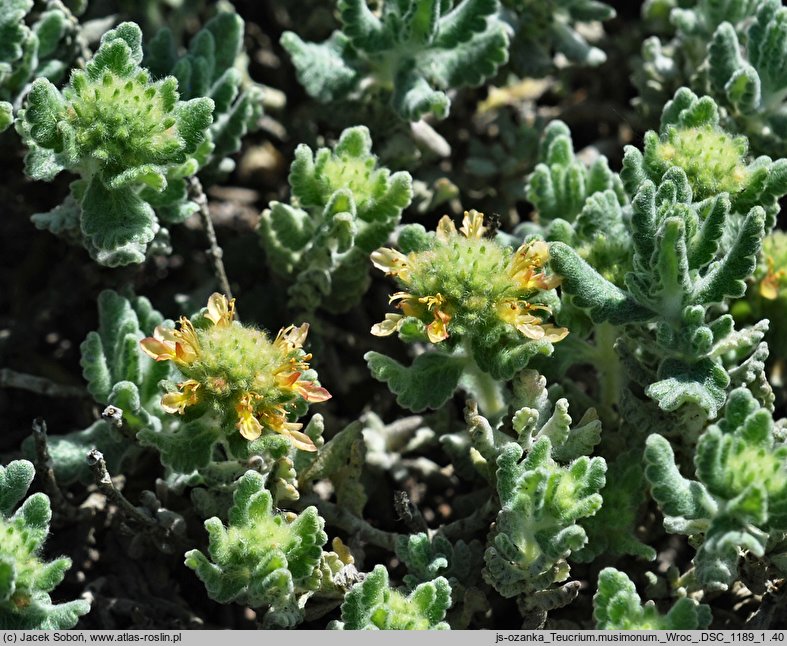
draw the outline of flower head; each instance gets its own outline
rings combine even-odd
[[[486,237],[483,214],[472,211],[465,213],[462,225],[459,229],[447,215],[441,219],[427,249],[407,254],[388,248],[378,249],[370,256],[374,265],[396,279],[402,289],[390,297],[402,314],[389,313],[383,321],[372,327],[372,335],[386,336],[399,331],[407,318],[412,317],[423,323],[425,336],[434,344],[478,330],[501,325],[509,326],[528,339],[547,339],[555,343],[565,337],[568,331],[545,321],[551,313],[549,306],[530,301],[541,293],[552,289],[559,284],[559,278],[544,271],[549,256],[547,243],[538,240],[524,244],[514,251]]]
[[[204,325],[195,325],[185,317],[181,317],[177,329],[158,325],[153,335],[140,341],[143,351],[157,361],[174,361],[186,379],[177,385],[177,389],[164,395],[160,403],[166,412],[182,414],[190,407],[199,404],[208,404],[230,417],[242,436],[251,441],[260,437],[265,430],[285,435],[296,448],[308,451],[317,451],[312,439],[300,431],[302,425],[293,419],[293,405],[300,399],[310,403],[322,402],[330,398],[330,393],[307,375],[311,358],[303,349],[308,331],[308,324],[283,328],[272,342],[263,331],[241,325],[234,320],[234,302],[215,292],[210,298],[203,317]]]

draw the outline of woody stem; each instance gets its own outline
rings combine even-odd
[[[223,251],[219,245],[208,207],[208,202],[200,180],[194,175],[190,180],[190,187],[191,199],[198,205],[198,212],[209,243],[209,248],[205,251],[210,260],[220,289],[228,299],[232,299],[231,290],[223,261]]]

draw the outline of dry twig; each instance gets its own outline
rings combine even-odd
[[[200,180],[195,176],[190,179],[190,187],[191,199],[198,205],[198,212],[209,243],[209,248],[205,251],[210,260],[220,289],[228,299],[233,298],[223,261],[223,251],[218,243],[215,231],[208,207],[208,202],[202,186]]]

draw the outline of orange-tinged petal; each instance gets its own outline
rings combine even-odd
[[[278,433],[283,433],[290,430],[297,430],[301,428],[303,424],[292,422],[288,422],[286,412],[282,408],[277,406],[262,411],[259,415],[260,420],[265,427]]]
[[[279,374],[276,376],[276,380],[279,386],[284,388],[288,388],[295,384],[302,373],[298,371],[283,374]]]
[[[297,449],[309,452],[317,452],[317,448],[314,444],[313,440],[306,434],[296,430],[291,430],[283,434],[288,436],[292,445]]]
[[[396,332],[400,328],[403,321],[403,316],[398,314],[391,313],[387,313],[383,321],[372,326],[371,330],[371,334],[377,336],[388,336]]]
[[[442,242],[448,242],[452,236],[457,235],[457,229],[452,219],[448,215],[444,215],[439,221],[436,228],[436,238]]]
[[[483,214],[475,210],[465,211],[463,219],[463,224],[460,230],[468,239],[481,239],[487,230],[487,229],[483,224],[484,218]]]
[[[305,400],[311,403],[317,403],[326,401],[332,397],[330,393],[325,388],[321,387],[312,381],[304,380],[300,380],[294,383],[294,390]]]
[[[190,364],[197,358],[197,354],[193,347],[189,344],[183,343],[178,343],[176,346],[176,361],[182,364]]]
[[[449,334],[447,329],[447,325],[451,318],[446,312],[436,309],[434,312],[435,320],[427,326],[426,331],[430,342],[434,343],[438,343],[448,338]]]
[[[225,295],[218,293],[213,293],[209,298],[207,306],[207,311],[206,318],[212,321],[215,326],[226,327],[230,325],[234,318],[234,310],[235,298],[229,301]]]

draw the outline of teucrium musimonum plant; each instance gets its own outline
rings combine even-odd
[[[733,0],[726,2],[703,0],[692,6],[671,8],[670,20],[675,30],[673,38],[664,44],[658,37],[648,38],[643,45],[641,66],[633,78],[640,91],[640,105],[648,112],[657,112],[672,92],[681,85],[710,94],[722,109],[722,121],[728,129],[748,137],[754,152],[782,156],[787,138],[787,113],[784,108],[787,95],[787,77],[784,72],[785,67],[787,38],[784,28],[787,11],[779,0]]]
[[[572,246],[604,276],[616,282],[627,266],[630,245],[625,230],[624,208],[628,202],[620,176],[610,170],[606,157],[599,155],[589,164],[575,154],[570,129],[561,121],[552,121],[544,130],[539,148],[538,162],[527,182],[527,199],[535,207],[538,226],[528,222],[521,225],[515,233],[538,233],[550,241],[557,240]]]
[[[41,76],[55,83],[62,79],[79,51],[78,32],[78,23],[67,7],[58,0],[48,0],[32,24],[30,16],[34,6],[33,0],[1,0],[0,5],[0,31],[2,38],[0,49],[0,132],[12,124],[14,105],[21,97],[30,81]]]
[[[753,273],[765,232],[766,212],[761,206],[753,206],[737,220],[731,213],[731,201],[726,192],[694,201],[692,182],[681,167],[673,166],[664,173],[659,185],[644,177],[632,201],[631,234],[633,248],[632,271],[625,276],[625,288],[617,287],[601,276],[568,246],[560,242],[551,244],[552,266],[563,279],[563,287],[576,305],[587,310],[595,324],[606,322],[627,326],[626,343],[638,344],[637,361],[645,371],[638,374],[646,393],[665,411],[674,411],[688,403],[696,404],[712,419],[724,404],[731,378],[753,381],[756,375],[745,376],[725,370],[724,355],[737,351],[741,364],[763,336],[762,329],[742,334],[734,331],[732,316],[718,313],[717,305],[744,294],[746,279]],[[727,231],[734,231],[727,249],[722,249],[722,238]]]
[[[419,225],[408,226],[399,235],[399,245],[405,253],[387,247],[375,251],[371,257],[376,267],[395,278],[401,289],[392,296],[402,314],[390,313],[372,329],[372,335],[387,336],[396,333],[405,342],[427,341],[436,346],[434,350],[419,355],[409,368],[378,352],[368,352],[365,357],[375,378],[388,383],[401,405],[415,411],[440,407],[452,396],[464,374],[464,384],[478,399],[485,413],[496,416],[503,412],[499,384],[494,381],[510,379],[538,354],[550,355],[554,345],[569,333],[548,322],[558,280],[545,269],[548,258],[547,245],[542,241],[527,242],[514,251],[488,235],[482,214],[466,211],[460,230],[447,215],[441,219],[434,233],[428,233]]]
[[[424,533],[398,536],[396,551],[397,556],[408,569],[408,573],[403,579],[405,584],[414,589],[421,583],[435,580],[439,576],[445,577],[451,585],[457,587],[462,583],[467,583],[478,577],[482,562],[482,545],[476,541],[470,543],[460,540],[453,543],[440,534],[430,537]]]
[[[710,607],[685,597],[678,600],[665,615],[660,614],[652,601],[647,602],[644,607],[633,583],[624,573],[610,567],[602,570],[599,575],[597,592],[594,597],[594,616],[597,628],[607,630],[690,630],[707,629],[712,619]]]
[[[81,616],[89,612],[90,604],[83,599],[54,605],[49,594],[62,580],[66,572],[71,566],[71,559],[64,556],[48,562],[41,560],[41,552],[49,531],[51,512],[49,498],[41,492],[27,497],[14,513],[14,508],[24,498],[36,472],[28,460],[13,461],[6,467],[0,467],[0,559],[0,624],[6,629],[60,630],[74,627]]]
[[[206,96],[180,102],[175,77],[154,81],[142,66],[142,33],[134,23],[124,23],[103,35],[100,47],[85,69],[73,71],[69,84],[61,91],[43,77],[35,81],[19,118],[18,128],[29,150],[26,160],[26,172],[34,179],[50,181],[64,169],[81,176],[71,184],[71,194],[63,204],[48,213],[33,216],[37,226],[79,237],[95,259],[102,264],[114,266],[143,262],[150,245],[160,228],[159,218],[166,223],[178,223],[194,211],[181,192],[168,193],[168,185],[196,172],[199,164],[194,156],[205,139],[212,120],[214,101]]]
[[[538,163],[528,180],[527,197],[537,211],[540,224],[545,227],[559,218],[572,224],[581,213],[587,199],[593,194],[606,191],[613,191],[620,205],[625,204],[626,198],[619,176],[610,170],[606,157],[600,156],[588,166],[576,157],[570,130],[566,124],[561,121],[553,121],[545,128],[539,148]]]
[[[508,36],[497,16],[498,1],[492,0],[385,0],[379,15],[371,11],[365,0],[340,0],[338,6],[342,27],[322,44],[306,43],[293,32],[284,32],[281,43],[291,56],[300,80],[309,94],[322,102],[331,102],[361,95],[369,100],[376,94],[389,101],[392,109],[403,119],[416,121],[427,113],[441,119],[448,115],[450,103],[447,93],[450,89],[479,85],[494,74],[507,57]]]
[[[748,154],[748,142],[745,136],[735,135],[722,127],[718,105],[709,97],[699,97],[686,88],[681,88],[664,107],[659,134],[651,130],[645,134],[643,153],[631,145],[626,147],[621,178],[629,195],[635,194],[643,180],[648,179],[658,184],[669,169],[676,166],[685,172],[692,190],[693,200],[698,201],[724,193],[728,195],[733,213],[744,214],[755,205],[763,207],[767,216],[767,228],[772,228],[778,208],[778,201],[787,191],[787,159],[773,161],[766,155],[751,159]]]
[[[413,197],[411,176],[403,171],[393,173],[377,165],[377,157],[371,153],[372,144],[368,129],[364,125],[344,130],[333,150],[322,148],[314,152],[304,144],[297,147],[289,176],[293,203],[272,202],[261,218],[259,228],[262,243],[272,268],[293,281],[289,291],[291,305],[309,310],[322,307],[331,312],[344,312],[358,302],[369,284],[368,255],[387,240]]]
[[[764,0],[758,4],[754,17],[745,34],[744,47],[734,26],[727,21],[718,26],[708,49],[709,86],[715,98],[726,108],[735,127],[750,138],[755,149],[782,156],[787,138],[787,34],[785,27],[787,10],[779,0]]]
[[[302,610],[298,598],[320,587],[320,564],[327,536],[323,530],[324,522],[314,507],[309,507],[296,516],[284,514],[273,509],[271,494],[265,488],[264,477],[250,470],[239,481],[228,516],[229,523],[226,527],[218,517],[204,521],[210,542],[207,556],[197,549],[186,553],[186,563],[204,583],[210,598],[222,603],[234,602],[266,610],[262,625],[269,627],[292,627],[302,621]]]
[[[738,562],[742,551],[762,558],[773,543],[783,539],[787,528],[787,448],[776,438],[771,413],[760,405],[747,389],[741,387],[730,394],[723,417],[700,436],[694,458],[696,481],[684,478],[675,462],[672,446],[662,436],[650,435],[645,451],[646,475],[652,494],[665,516],[664,527],[671,532],[702,538],[693,562],[696,579],[702,588],[711,590],[726,589],[738,578]]]
[[[606,466],[602,458],[579,457],[566,466],[561,466],[552,458],[552,444],[545,434],[534,443],[524,458],[522,449],[517,443],[509,443],[502,450],[497,460],[497,490],[501,506],[485,555],[484,577],[504,597],[527,596],[549,589],[553,584],[565,581],[569,574],[568,557],[572,551],[580,549],[587,541],[586,532],[576,521],[596,513],[603,503],[599,491],[604,487]]]
[[[222,12],[213,17],[191,40],[187,52],[178,57],[177,43],[170,28],[162,28],[146,47],[145,62],[156,79],[171,75],[178,79],[178,88],[182,101],[208,96],[214,103],[213,122],[209,130],[210,154],[201,163],[200,176],[212,179],[225,175],[234,168],[234,162],[229,156],[240,149],[242,139],[248,131],[255,129],[262,112],[262,89],[257,85],[244,81],[244,72],[241,65],[243,46],[244,22],[236,13]],[[185,186],[178,185],[178,191],[185,197]]]
[[[444,620],[447,611],[451,604],[451,588],[447,580],[442,577],[420,584],[409,595],[390,588],[388,573],[384,566],[378,564],[371,573],[367,574],[364,580],[356,585],[346,594],[341,610],[341,622],[336,622],[332,627],[347,630],[446,630],[450,627]]]
[[[139,438],[160,450],[163,462],[177,471],[187,473],[193,470],[208,467],[217,453],[233,460],[247,459],[257,451],[267,453],[272,449],[282,457],[282,438],[297,449],[312,452],[318,451],[313,438],[300,430],[303,425],[296,420],[305,413],[309,402],[326,401],[331,395],[316,380],[316,373],[308,367],[312,356],[303,350],[309,328],[308,324],[283,328],[272,341],[264,331],[241,325],[235,318],[234,300],[214,292],[209,299],[207,307],[194,320],[181,316],[176,329],[165,323],[156,326],[152,335],[138,342],[143,351],[157,362],[172,362],[183,377],[178,383],[161,381],[165,391],[159,404],[165,412],[184,416],[186,423],[174,430],[147,428],[140,431]]]

